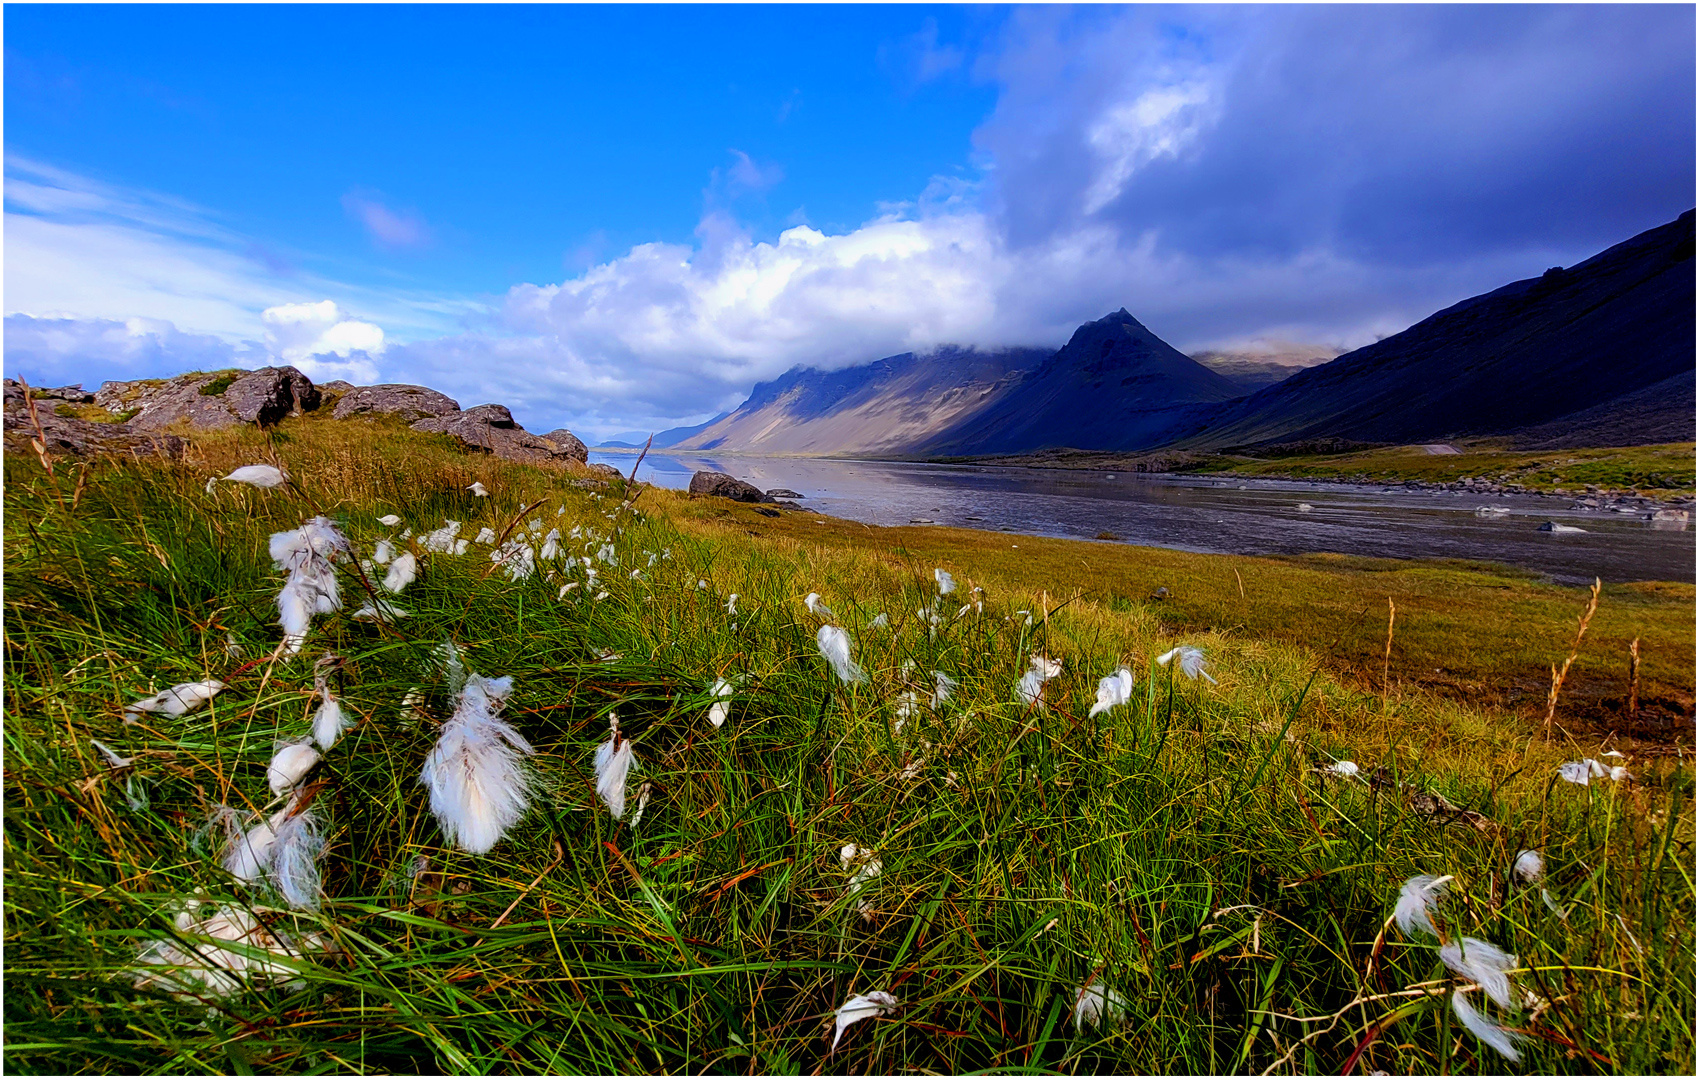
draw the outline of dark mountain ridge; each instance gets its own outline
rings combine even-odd
[[[1645,232],[1568,269],[1558,268],[1457,303],[1390,337],[1303,372],[1204,418],[1178,445],[1202,448],[1258,445],[1329,437],[1384,444],[1418,443],[1470,436],[1514,435],[1518,430],[1609,405],[1613,400],[1669,379],[1684,380],[1692,403],[1695,371],[1695,215],[1692,209],[1674,221]],[[1599,421],[1609,409],[1591,415]]]
[[[917,446],[918,451],[931,454],[1016,453],[1065,445],[1090,448],[1151,437],[1173,425],[1172,410],[1179,406],[1225,402],[1244,395],[1243,388],[1169,346],[1124,309],[1079,327],[1070,341],[998,399]]]

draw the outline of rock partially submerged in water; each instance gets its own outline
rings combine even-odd
[[[755,486],[724,473],[709,471],[698,471],[693,475],[689,487],[690,494],[725,498],[748,503],[769,503],[775,501],[772,497]]]
[[[1549,521],[1537,526],[1537,531],[1559,534],[1574,534],[1585,533],[1589,530],[1578,527],[1565,525]]]
[[[1481,505],[1476,508],[1474,512],[1476,516],[1483,517],[1496,517],[1509,515],[1512,511],[1512,507],[1487,505]]]
[[[804,498],[801,494],[786,488],[776,488],[767,490],[768,495],[776,498],[795,499]]]

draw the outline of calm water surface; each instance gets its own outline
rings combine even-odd
[[[936,524],[1069,538],[1092,538],[1105,531],[1128,543],[1193,551],[1262,555],[1325,552],[1391,558],[1454,558],[1499,562],[1531,569],[1568,583],[1645,580],[1694,581],[1695,534],[1671,522],[1652,523],[1637,515],[1566,509],[1568,501],[1536,496],[1500,496],[1235,478],[1226,480],[1138,474],[738,456],[678,456],[650,454],[639,468],[639,478],[664,487],[685,488],[695,470],[726,472],[765,490],[784,487],[800,493],[802,505],[821,513],[879,525]],[[590,458],[629,471],[635,456],[597,451]],[[1584,534],[1541,534],[1535,527],[1546,520],[1584,528]],[[1478,517],[1474,510],[1485,504],[1512,508],[1506,517]]]

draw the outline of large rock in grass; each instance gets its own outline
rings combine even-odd
[[[106,382],[94,396],[94,403],[139,431],[156,431],[175,426],[203,429],[222,429],[245,423],[267,425],[318,407],[320,392],[305,375],[290,365],[246,371],[194,372],[172,378]]]
[[[418,420],[409,426],[416,431],[447,434],[466,448],[484,452],[504,459],[535,464],[582,464],[587,454],[582,444],[573,438],[574,447],[554,438],[559,432],[551,433],[551,437],[540,437],[527,432],[515,421],[505,405],[487,404],[450,414]]]
[[[177,436],[138,430],[132,425],[110,419],[111,414],[97,404],[95,396],[76,387],[54,388],[31,388],[33,416],[21,384],[10,379],[4,381],[4,442],[6,452],[34,457],[33,439],[42,438],[49,455],[86,458],[102,454],[124,453],[140,456],[181,457],[186,442]]]
[[[585,444],[567,429],[556,429],[540,437],[545,441],[555,444],[561,451],[582,464],[588,462],[588,449]]]
[[[424,419],[448,416],[461,411],[458,402],[441,393],[422,386],[406,384],[381,384],[369,386],[351,387],[342,391],[333,411],[333,417],[340,420],[363,415],[396,415],[411,423]]]
[[[693,475],[689,487],[689,494],[725,498],[748,503],[772,503],[774,499],[757,487],[723,473],[708,471],[698,471]]]

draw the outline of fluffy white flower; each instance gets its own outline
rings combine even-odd
[[[840,849],[840,863],[851,872],[846,894],[853,902],[883,871],[883,863],[873,856],[873,852],[849,842]],[[861,900],[856,902],[858,913],[864,916],[870,916],[873,911],[871,901]]]
[[[956,588],[956,582],[950,573],[940,568],[935,568],[934,575],[940,596],[948,595],[954,592]]]
[[[631,741],[620,736],[614,715],[610,713],[611,731],[610,738],[597,747],[594,760],[597,794],[604,802],[613,818],[618,821],[624,814],[627,779],[635,757]]]
[[[653,784],[647,781],[638,788],[637,803],[629,826],[635,830],[640,823],[652,794]]]
[[[488,527],[483,527],[475,538],[475,542],[482,544],[493,544],[496,538],[494,530]]]
[[[1587,786],[1593,778],[1603,778],[1611,776],[1611,771],[1594,758],[1586,758],[1581,761],[1562,764],[1557,770],[1560,778],[1572,783]]]
[[[1046,708],[1043,695],[1043,684],[1060,673],[1062,665],[1060,661],[1053,660],[1040,653],[1034,653],[1030,659],[1030,667],[1015,686],[1018,699],[1027,705],[1042,710]]]
[[[1466,991],[1460,988],[1452,995],[1452,1003],[1455,1013],[1463,1026],[1484,1043],[1512,1062],[1517,1062],[1521,1059],[1515,1044],[1523,1037],[1496,1024],[1477,1011],[1468,1001]]]
[[[488,496],[488,492],[482,483],[478,481],[474,481],[468,488],[476,497],[484,498]]]
[[[129,723],[138,722],[142,712],[156,713],[174,717],[183,715],[200,707],[225,688],[225,684],[217,678],[200,682],[179,684],[131,704],[125,709],[125,721]]]
[[[958,685],[957,681],[943,671],[933,671],[935,687],[931,703],[931,707],[936,710],[943,704],[950,700],[953,692]]]
[[[295,991],[305,985],[294,965],[312,954],[328,951],[328,942],[316,932],[296,938],[280,937],[261,925],[250,912],[231,906],[219,906],[214,914],[202,917],[188,907],[178,913],[177,929],[182,937],[208,939],[191,943],[175,940],[155,940],[142,947],[135,965],[126,973],[132,983],[140,989],[164,989],[187,1003],[200,1003],[206,996],[227,997],[251,987],[279,985]],[[247,947],[243,952],[225,948],[226,943]],[[255,957],[250,951],[266,953]]]
[[[836,1012],[835,1020],[836,1028],[830,1052],[834,1051],[846,1029],[859,1022],[880,1016],[898,1007],[899,1001],[894,995],[883,991],[875,991],[868,994],[851,996]]]
[[[273,465],[243,465],[224,477],[208,479],[206,491],[210,493],[217,481],[237,482],[263,488],[275,488],[288,481],[287,474]]]
[[[312,809],[303,809],[287,817],[275,826],[275,841],[272,847],[269,874],[278,892],[292,907],[303,910],[317,910],[321,893],[319,859],[325,849],[326,843]]]
[[[1096,701],[1089,711],[1090,718],[1117,706],[1125,704],[1130,700],[1134,684],[1132,672],[1126,667],[1120,667],[1113,674],[1100,680],[1097,688]]]
[[[343,733],[353,724],[346,716],[339,702],[327,693],[325,699],[312,718],[313,737],[322,749],[329,750]]]
[[[377,518],[378,522],[388,527],[394,527],[401,524],[402,520],[398,515],[392,514],[388,514]]]
[[[1452,875],[1437,877],[1430,875],[1418,875],[1407,880],[1402,886],[1394,913],[1394,920],[1406,936],[1414,936],[1419,930],[1439,938],[1439,933],[1432,920],[1431,914],[1445,895]]]
[[[394,556],[394,546],[389,539],[383,538],[378,541],[374,547],[372,562],[379,566],[386,566]]]
[[[369,600],[349,616],[354,620],[363,621],[392,621],[409,616],[409,612],[385,599],[378,597],[375,603]]]
[[[848,635],[842,628],[829,624],[821,627],[817,633],[817,646],[822,655],[829,663],[844,683],[860,683],[866,681],[866,673],[851,659],[851,641]]]
[[[432,809],[447,840],[477,855],[489,851],[529,808],[532,780],[523,760],[535,750],[511,725],[495,716],[513,688],[511,679],[468,675],[454,713],[443,726],[441,736],[426,762],[419,780],[429,789]]]
[[[804,602],[806,608],[810,613],[823,618],[831,618],[835,615],[830,608],[820,602],[820,594],[812,592],[805,597]]]
[[[881,612],[872,620],[868,623],[868,629],[883,629],[889,627],[889,620],[886,613]]]
[[[1508,1009],[1513,1006],[1508,972],[1518,966],[1518,958],[1481,939],[1465,937],[1443,943],[1439,949],[1440,958],[1457,976],[1477,983],[1490,998],[1501,1007]]]
[[[461,528],[461,522],[446,519],[443,527],[419,536],[419,546],[427,551],[443,553],[464,553],[464,548],[458,545],[456,539]]]
[[[320,753],[308,742],[291,742],[278,747],[268,767],[267,776],[269,786],[274,796],[281,796],[298,785],[304,777],[320,760]]]
[[[1514,861],[1513,872],[1515,877],[1524,884],[1537,884],[1544,878],[1544,860],[1540,852],[1532,850],[1520,850]]]
[[[517,581],[531,577],[535,571],[536,552],[531,546],[516,539],[511,539],[491,553],[491,561],[501,567],[511,580]]]
[[[1160,666],[1165,666],[1178,657],[1177,667],[1187,678],[1195,680],[1201,676],[1214,685],[1217,681],[1205,669],[1205,657],[1201,648],[1182,645],[1156,658],[1156,663]]]
[[[415,579],[417,572],[417,557],[410,552],[406,552],[395,559],[382,583],[384,589],[393,594],[398,594]]]
[[[238,829],[225,846],[221,861],[225,869],[245,885],[254,883],[271,863],[272,853],[276,840],[276,830],[270,821],[261,821],[245,831]]]
[[[1349,778],[1357,776],[1360,771],[1359,767],[1355,762],[1348,760],[1343,760],[1332,763],[1321,771],[1337,776]]]
[[[1085,1026],[1098,1026],[1106,1021],[1113,1025],[1121,1020],[1127,1010],[1127,1001],[1117,990],[1100,980],[1096,980],[1081,991],[1073,1012],[1073,1023],[1077,1030]]]
[[[740,594],[733,593],[728,595],[726,606],[726,610],[728,614],[737,615],[737,610],[736,603]]]
[[[709,719],[712,725],[717,728],[723,725],[729,716],[729,702],[733,692],[733,685],[727,680],[723,678],[717,680],[711,689],[711,696],[715,699],[711,705],[709,712]]]

